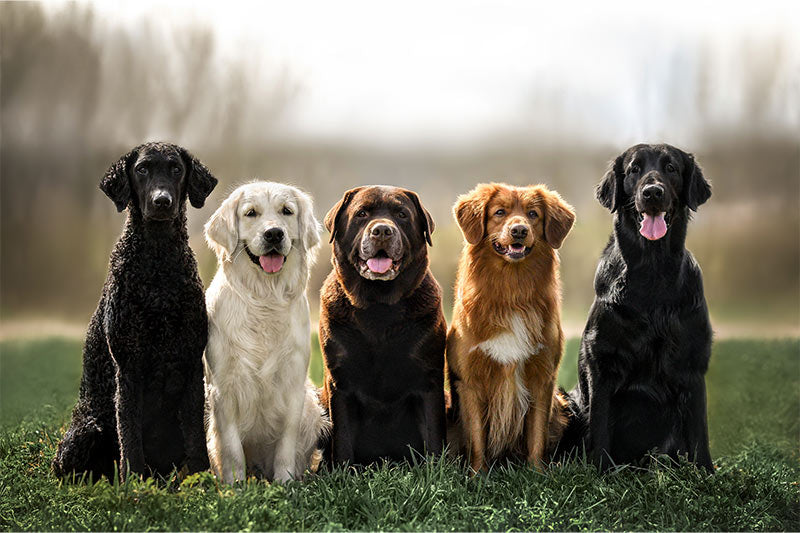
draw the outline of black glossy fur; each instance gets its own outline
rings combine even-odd
[[[418,452],[441,453],[445,439],[445,414],[443,380],[446,329],[441,304],[441,289],[428,268],[427,244],[435,226],[414,192],[390,187],[365,187],[348,191],[326,218],[326,226],[332,234],[334,267],[324,284],[321,295],[320,338],[326,369],[323,403],[329,410],[333,424],[332,435],[325,452],[326,459],[333,464],[367,464],[381,459],[400,460],[411,457],[411,447]],[[379,220],[386,221],[400,232],[398,240],[386,245],[387,252],[403,257],[398,276],[389,281],[364,279],[357,268],[360,250],[376,248],[367,242],[365,228]]]
[[[183,148],[165,143],[149,143],[137,147],[113,164],[100,182],[100,189],[114,201],[119,211],[129,209],[124,231],[111,254],[108,276],[99,303],[89,325],[83,355],[83,370],[79,398],[68,430],[60,444],[52,466],[57,476],[90,472],[96,481],[103,475],[112,478],[116,462],[123,477],[129,472],[164,475],[185,466],[191,473],[209,468],[204,429],[204,399],[202,357],[207,337],[207,319],[203,288],[188,240],[185,202],[187,196],[193,206],[200,208],[217,182],[208,169]]]
[[[638,462],[650,450],[674,457],[683,455],[709,470],[713,468],[709,450],[706,410],[705,376],[711,352],[712,334],[704,293],[700,267],[684,245],[691,210],[695,210],[710,197],[711,190],[693,156],[669,145],[636,145],[617,157],[596,190],[600,203],[614,213],[614,231],[602,255],[595,277],[595,297],[583,335],[579,359],[579,384],[571,393],[573,412],[569,438],[582,434],[587,455],[599,466]],[[661,239],[650,241],[638,233],[642,211],[667,213],[668,231]],[[647,185],[662,188],[656,199],[642,193]]]

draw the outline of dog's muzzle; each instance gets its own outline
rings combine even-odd
[[[286,240],[286,235],[284,230],[280,228],[274,227],[266,230],[262,236],[262,247],[263,253],[255,255],[246,242],[244,248],[251,261],[266,273],[271,274],[277,274],[283,267],[288,250],[284,251]]]
[[[147,201],[147,207],[144,211],[146,218],[153,220],[163,221],[172,219],[177,213],[177,209],[175,209],[175,201],[171,193],[163,189],[157,189],[151,193]]]
[[[640,223],[639,234],[649,241],[655,241],[664,237],[668,230],[670,219],[670,212],[671,200],[665,186],[657,181],[644,184],[637,192],[635,202],[637,219]]]
[[[399,230],[393,223],[386,221],[375,221],[367,226],[363,233],[356,265],[360,275],[365,278],[371,280],[389,281],[395,279],[400,271],[403,253],[403,245]]]

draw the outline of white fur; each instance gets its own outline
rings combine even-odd
[[[526,386],[524,380],[524,365],[517,365],[514,372],[515,384],[515,393],[518,409],[522,412],[526,412],[530,403],[530,392]]]
[[[222,204],[205,226],[206,239],[219,258],[218,270],[205,295],[209,319],[209,339],[205,354],[206,399],[208,416],[207,439],[210,462],[216,474],[226,482],[244,479],[247,471],[280,481],[299,478],[311,464],[319,437],[329,430],[330,424],[320,407],[314,386],[307,378],[310,354],[310,330],[309,307],[305,292],[309,273],[319,241],[320,225],[314,217],[311,197],[293,187],[272,182],[256,182],[239,187]],[[264,230],[279,226],[288,237],[281,248],[286,257],[282,269],[275,273],[267,273],[253,263],[244,250],[245,244],[255,256],[265,253]],[[284,206],[292,211],[291,215],[283,214]],[[244,216],[252,209],[258,216]]]
[[[521,315],[516,312],[509,317],[509,329],[476,345],[473,349],[480,349],[490,357],[500,364],[508,364],[522,362],[532,355],[537,354],[544,346],[540,344],[535,344],[531,341],[528,329]]]
[[[521,363],[530,357],[538,353],[545,347],[540,343],[535,343],[531,341],[529,330],[520,314],[514,312],[509,319],[509,329],[497,334],[493,337],[482,342],[473,347],[473,350],[479,349],[492,359],[501,364],[517,364],[514,373],[514,394],[519,408],[523,413],[527,410],[530,399],[530,392],[524,384],[524,367]]]

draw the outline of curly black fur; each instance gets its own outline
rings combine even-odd
[[[185,200],[200,208],[217,182],[208,169],[183,148],[165,143],[146,143],[133,149],[110,167],[99,187],[114,201],[119,211],[129,209],[124,231],[111,254],[108,276],[97,308],[89,324],[83,355],[83,372],[79,397],[69,428],[59,446],[52,466],[58,476],[90,472],[96,481],[103,475],[111,477],[118,462],[123,478],[127,472],[166,475],[176,468],[195,472],[209,468],[204,429],[204,401],[202,357],[207,338],[207,319],[203,288],[188,241]]]

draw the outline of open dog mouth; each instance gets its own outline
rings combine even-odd
[[[281,270],[285,260],[285,256],[273,249],[267,252],[265,255],[257,256],[250,251],[249,247],[245,243],[244,248],[251,261],[265,272],[270,274],[274,274]]]
[[[533,247],[527,247],[522,243],[515,242],[507,246],[501,244],[493,240],[492,244],[495,251],[501,255],[516,260],[526,257],[531,251]]]
[[[358,262],[359,272],[362,277],[372,280],[382,280],[386,281],[394,279],[398,274],[401,260],[390,257],[385,250],[378,250],[373,256],[367,259],[358,258]]]
[[[637,212],[637,217],[640,224],[639,232],[642,236],[651,241],[655,241],[661,239],[666,235],[670,221],[670,214],[666,212],[662,212],[651,214],[644,212]]]

